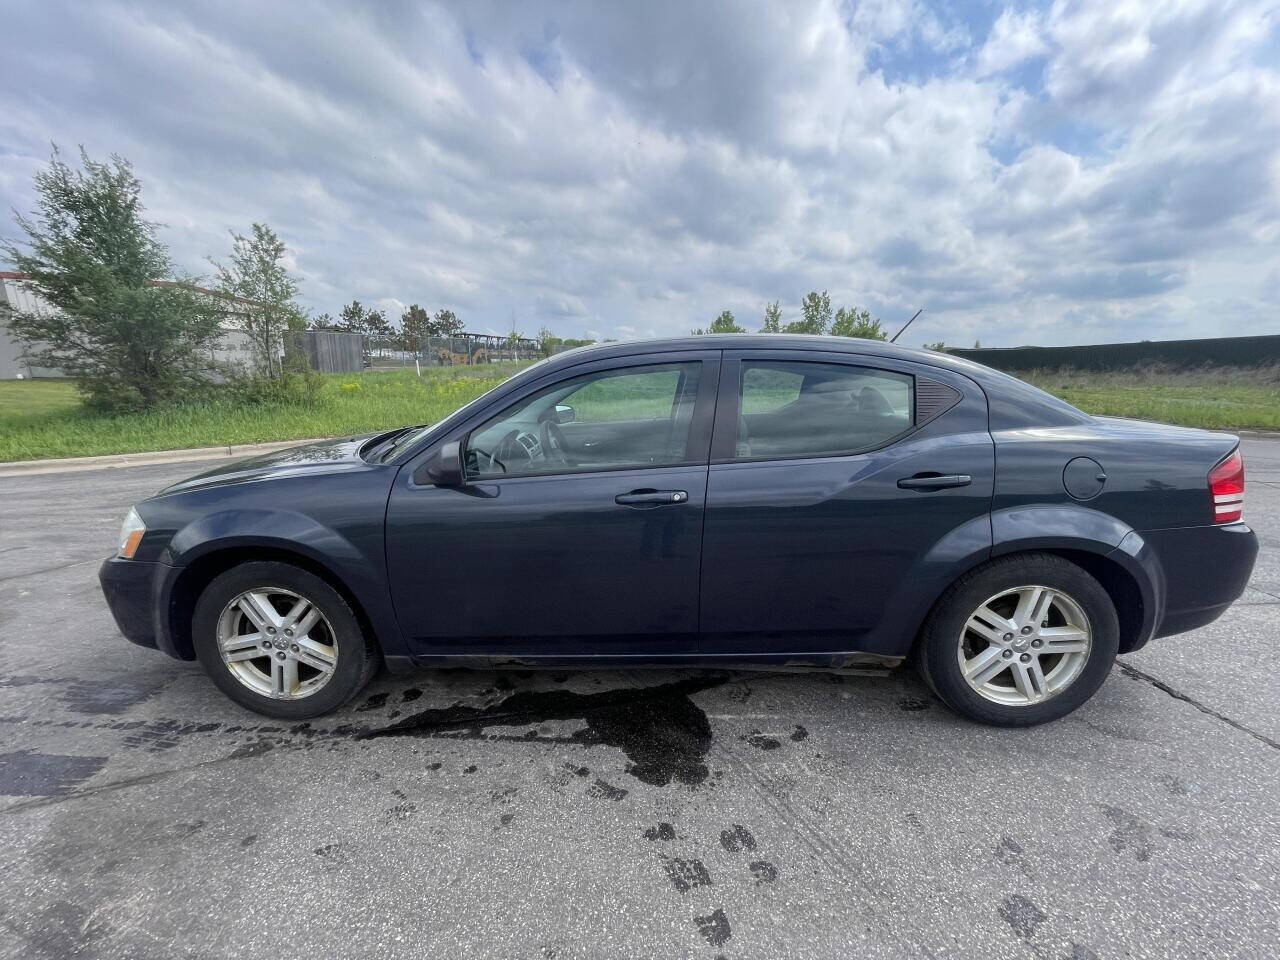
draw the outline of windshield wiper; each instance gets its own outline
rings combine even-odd
[[[362,455],[367,462],[378,462],[380,458],[386,451],[394,446],[397,440],[409,432],[419,428],[412,425],[399,428],[385,435],[373,445],[362,451]]]
[[[430,424],[419,424],[404,428],[396,432],[386,443],[379,446],[378,455],[378,462],[385,462],[402,449],[422,435],[423,431],[430,427]]]

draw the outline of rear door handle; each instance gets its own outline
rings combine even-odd
[[[911,477],[899,479],[896,486],[905,489],[932,490],[965,486],[969,485],[972,481],[971,476],[958,474],[952,475],[924,474],[918,474]]]
[[[688,501],[688,492],[681,490],[663,490],[641,489],[615,496],[615,504],[637,507],[649,507],[680,504]]]

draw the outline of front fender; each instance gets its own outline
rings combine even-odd
[[[294,511],[254,509],[226,509],[200,516],[177,531],[170,539],[160,559],[174,566],[188,566],[201,557],[217,550],[245,546],[272,546],[304,553],[317,562],[325,563],[327,557],[342,562],[355,562],[363,556],[346,538],[311,517]]]
[[[364,612],[384,653],[391,657],[404,652],[403,639],[392,610],[380,537],[372,539],[364,548],[311,516],[288,510],[245,508],[230,508],[201,515],[176,531],[160,556],[163,562],[179,568],[189,566],[217,552],[232,549],[252,548],[297,554],[326,570],[349,591]]]

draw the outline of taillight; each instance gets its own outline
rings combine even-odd
[[[1214,509],[1214,523],[1227,523],[1239,521],[1242,515],[1245,481],[1243,458],[1237,448],[1209,472],[1208,481]]]

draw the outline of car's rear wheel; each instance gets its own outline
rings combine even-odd
[[[284,719],[304,719],[330,712],[353,697],[371,679],[378,663],[376,651],[364,635],[358,620],[343,596],[322,578],[292,565],[275,562],[250,562],[225,571],[207,586],[197,603],[191,625],[196,655],[215,684],[233,700],[261,714]]]
[[[919,663],[925,679],[941,699],[958,712],[980,722],[1006,726],[1028,726],[1056,719],[1076,709],[1094,694],[1110,671],[1118,647],[1119,629],[1115,608],[1105,589],[1085,570],[1061,557],[1047,554],[1024,554],[991,561],[965,575],[942,596],[925,624],[919,648]]]

